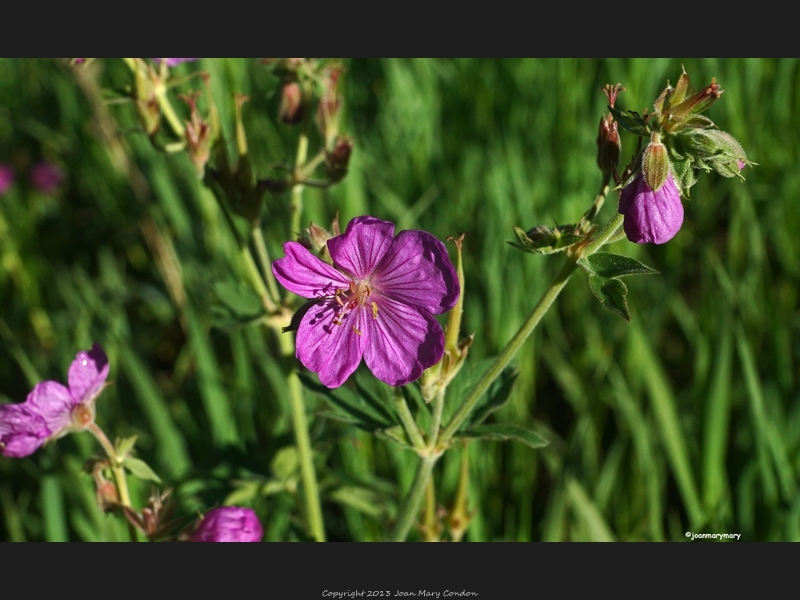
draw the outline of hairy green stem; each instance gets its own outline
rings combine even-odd
[[[442,420],[443,411],[446,388],[440,388],[437,392],[434,401],[432,420],[428,439],[432,450],[435,448]]]
[[[404,397],[401,394],[395,401],[395,403],[399,418],[409,439],[415,448],[421,450],[425,448],[425,442],[409,409]]]
[[[289,389],[294,433],[297,446],[301,470],[301,475],[309,529],[313,538],[317,541],[325,541],[325,534],[318,486],[316,476],[303,396],[302,384],[294,367],[287,374],[287,382]],[[284,356],[293,360],[294,354],[294,346],[290,337],[277,332]]]

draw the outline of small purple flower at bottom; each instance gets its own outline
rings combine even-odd
[[[67,387],[55,381],[45,381],[36,385],[24,403],[0,405],[0,453],[10,457],[22,457],[30,455],[47,441],[56,439],[70,432],[84,430],[94,422],[95,400],[105,385],[109,370],[108,360],[100,345],[94,344],[92,350],[79,352],[69,368]]]
[[[322,261],[298,242],[288,242],[283,245],[286,256],[273,262],[273,273],[282,285],[299,296],[315,300],[302,316],[297,329],[297,357],[304,366],[318,374],[321,382],[329,388],[340,387],[356,369],[363,358],[374,375],[389,385],[399,386],[419,378],[424,370],[440,361],[444,350],[444,337],[442,328],[433,316],[452,309],[461,293],[455,269],[443,243],[427,232],[415,230],[402,231],[394,238],[394,224],[368,216],[361,216],[350,221],[344,234],[331,238],[327,243],[333,266]]]
[[[5,163],[0,163],[0,195],[5,194],[14,182],[14,173],[13,168],[9,165]]]
[[[619,206],[619,213],[624,215],[623,227],[628,239],[633,242],[662,244],[673,238],[681,227],[685,215],[679,192],[671,173],[660,188],[654,192],[649,186],[640,172],[631,183],[621,191]]]
[[[44,194],[52,194],[57,190],[64,180],[63,172],[59,166],[54,163],[47,161],[42,161],[33,166],[29,175],[30,180],[34,187]]]
[[[190,537],[190,541],[195,542],[260,542],[263,537],[263,529],[254,511],[248,508],[230,506],[212,509],[205,514],[197,525],[195,530]]]

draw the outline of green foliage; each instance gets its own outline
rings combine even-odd
[[[575,222],[595,198],[600,176],[595,164],[597,122],[607,108],[601,85],[622,82],[619,110],[647,111],[668,78],[674,82],[683,64],[696,82],[716,77],[726,93],[707,113],[720,128],[733,133],[757,166],[744,169],[745,182],[700,172],[680,233],[664,247],[617,242],[609,250],[655,266],[658,276],[628,280],[627,296],[618,293],[630,259],[586,265],[610,304],[636,315],[631,324],[596,309],[586,285],[572,280],[520,355],[514,385],[480,429],[504,423],[551,442],[541,449],[482,440],[470,441],[469,505],[477,509],[466,540],[684,540],[683,532],[741,532],[743,540],[800,540],[800,406],[798,317],[800,273],[800,142],[795,121],[800,109],[800,61],[750,59],[562,60],[353,60],[345,62],[343,129],[356,140],[347,176],[333,189],[305,189],[304,223],[371,214],[445,238],[463,231],[466,278],[463,331],[476,333],[468,363],[448,391],[447,415],[458,387],[507,343],[556,273],[563,254],[533,260],[505,244],[518,224]],[[261,327],[246,326],[260,315],[236,241],[213,194],[203,187],[186,155],[157,152],[138,128],[133,104],[102,101],[119,125],[108,144],[98,137],[97,110],[66,66],[53,60],[1,60],[0,65],[0,161],[13,164],[17,179],[0,203],[0,401],[23,401],[37,381],[62,378],[75,353],[98,340],[110,355],[112,384],[97,402],[98,421],[112,436],[137,437],[136,452],[174,491],[182,516],[225,502],[247,503],[257,509],[269,540],[303,540],[295,472],[280,480],[286,449],[293,447],[284,362],[274,358],[278,341]],[[306,400],[330,540],[380,540],[414,474],[415,454],[368,431],[398,432],[392,394],[357,380],[329,395],[311,375]],[[0,457],[0,540],[125,540],[125,526],[98,509],[91,477],[80,474],[83,461],[100,449],[86,433],[61,438],[25,460]],[[276,121],[279,99],[277,79],[254,61],[204,59],[180,71],[207,70],[226,138],[233,140],[233,90],[251,96],[243,111],[254,177],[261,180],[292,161],[298,132]],[[292,238],[288,193],[266,196],[262,220],[270,258],[282,256],[281,244]],[[28,168],[43,157],[61,164],[67,180],[56,196],[41,195],[27,181]],[[457,452],[448,453],[434,471],[437,500],[446,506],[454,497],[458,479]],[[130,81],[119,61],[98,61],[104,87],[121,89]],[[423,424],[431,413],[411,389],[407,404]],[[152,483],[132,484],[133,502],[144,505]],[[623,158],[633,155],[637,137],[621,130]],[[617,209],[613,191],[595,221],[608,221]],[[194,79],[174,91],[202,88]]]

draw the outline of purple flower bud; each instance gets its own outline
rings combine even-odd
[[[47,161],[42,161],[33,166],[29,174],[30,181],[35,188],[44,194],[50,195],[55,193],[64,180],[63,172],[59,166],[54,163]]]
[[[6,193],[13,183],[14,179],[14,172],[11,166],[4,163],[0,163],[0,196]]]
[[[209,511],[202,517],[190,539],[193,542],[260,542],[263,537],[263,529],[254,511],[248,508],[231,506],[215,508]]]
[[[640,172],[630,184],[621,191],[619,206],[619,213],[624,215],[624,230],[629,240],[636,243],[649,243],[662,244],[673,238],[681,227],[685,215],[678,189],[670,172],[663,185],[655,192],[651,189]]]

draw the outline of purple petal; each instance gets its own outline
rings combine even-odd
[[[629,240],[636,243],[651,243],[662,244],[673,238],[682,226],[684,211],[678,190],[671,173],[662,187],[654,192],[639,174],[633,182],[623,189],[620,197],[619,212],[625,215],[623,227]]]
[[[319,374],[320,381],[329,388],[334,388],[342,385],[358,366],[362,358],[364,338],[361,326],[366,312],[363,307],[357,308],[342,316],[337,317],[338,325],[334,323],[334,319],[341,308],[334,298],[311,307],[302,319],[298,328],[296,341],[297,357],[306,368]]]
[[[341,273],[315,256],[307,249],[298,242],[288,242],[283,245],[286,256],[273,262],[272,267],[273,273],[280,284],[296,295],[307,298],[315,298],[333,295],[337,289],[348,289],[350,280]]]
[[[27,397],[25,404],[31,412],[40,416],[50,431],[50,436],[57,436],[72,424],[72,411],[75,406],[80,403],[80,399],[75,399],[66,387],[56,381],[47,381],[37,384]]]
[[[230,506],[216,508],[209,511],[204,515],[190,539],[194,542],[260,542],[263,537],[263,529],[254,511],[248,508]]]
[[[444,349],[444,337],[441,325],[426,311],[420,311],[408,305],[385,298],[378,297],[376,301],[378,308],[377,312],[371,312],[362,324],[365,341],[364,358],[367,365],[375,376],[389,385],[399,386],[419,378],[425,369],[435,364],[441,359]]]
[[[68,381],[70,392],[77,402],[91,402],[101,390],[108,376],[109,366],[107,357],[100,344],[95,343],[91,350],[78,352],[68,371]]]
[[[427,232],[416,230],[407,230],[397,235],[383,259],[377,267],[371,281],[376,291],[388,297],[425,310],[433,314],[440,314],[453,308],[458,300],[460,288],[456,272],[443,243]]]
[[[370,276],[391,245],[394,231],[394,224],[369,216],[360,216],[350,221],[344,234],[335,237],[328,240],[328,248],[335,265],[354,277],[358,279],[364,279]]]
[[[47,426],[43,418],[33,410],[27,403],[0,405],[0,451],[4,455],[10,457],[22,457],[30,455],[38,449],[51,434],[51,430]]]

